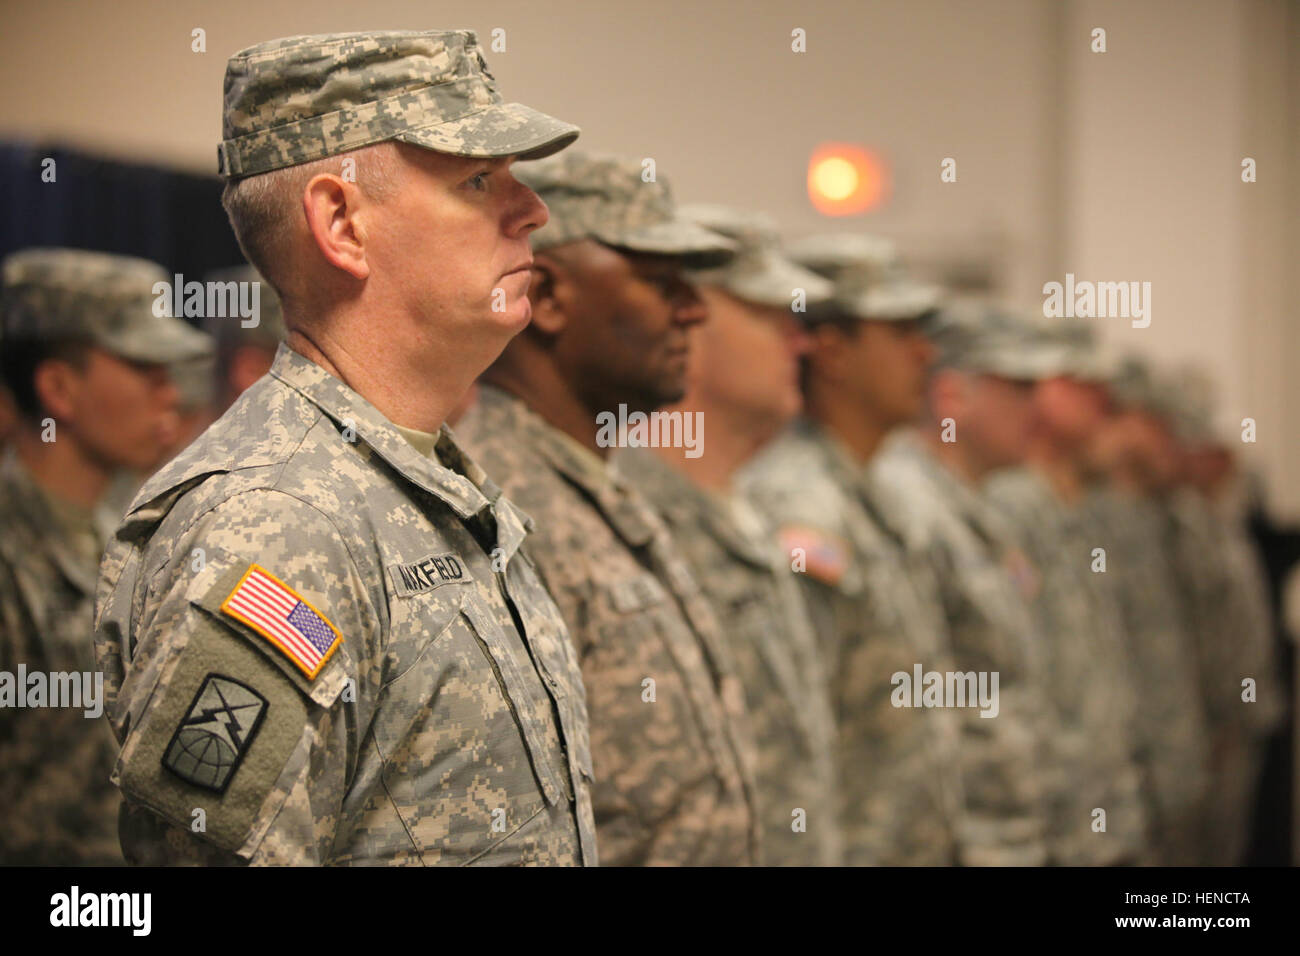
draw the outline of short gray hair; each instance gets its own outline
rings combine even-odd
[[[352,158],[356,164],[356,183],[365,196],[383,202],[396,191],[399,163],[398,143],[387,141],[325,158],[227,182],[221,200],[241,249],[248,260],[284,299],[285,285],[282,269],[290,227],[307,183],[318,174],[341,173],[344,159]]]

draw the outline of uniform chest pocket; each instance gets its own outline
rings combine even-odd
[[[585,651],[582,670],[587,686],[593,749],[599,773],[607,780],[620,778],[633,763],[643,768],[657,766],[648,776],[671,780],[703,779],[711,767],[726,766],[728,760],[720,734],[721,706],[704,653],[672,598],[653,575],[646,573],[617,579],[605,588],[606,599],[594,612],[596,642]],[[655,741],[655,746],[629,746],[628,741]]]
[[[426,862],[468,862],[497,843],[510,838],[548,805],[569,799],[565,781],[556,768],[558,740],[542,684],[518,636],[507,635],[470,588],[446,588],[439,595],[423,594],[392,603],[393,634],[386,663],[387,677],[372,729],[383,764],[384,788],[403,823],[396,837],[408,832]]]
[[[448,588],[438,592],[390,601],[390,636],[386,658],[386,680],[391,681],[400,677],[425,654],[430,645],[442,640],[460,615],[466,592],[464,588]]]

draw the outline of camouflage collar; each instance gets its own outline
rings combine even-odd
[[[1022,465],[995,473],[986,487],[1000,487],[1007,494],[1011,494],[1020,506],[1034,515],[1035,531],[1058,534],[1069,534],[1068,527],[1079,522],[1083,508],[1065,502],[1056,494],[1047,478],[1034,466]]]
[[[463,518],[469,519],[489,510],[496,520],[499,537],[498,543],[509,559],[532,526],[531,520],[506,500],[500,498],[501,490],[457,444],[451,431],[444,424],[440,429],[435,450],[437,458],[421,456],[388,419],[363,397],[323,368],[281,343],[269,374],[299,393],[345,430],[349,428],[383,460],[406,479],[446,503]]]
[[[978,488],[970,485],[956,476],[924,443],[919,435],[913,432],[900,434],[895,440],[899,451],[914,459],[935,489],[936,497],[947,502],[966,524],[990,546],[996,548],[1006,547],[1014,538],[1005,524]]]
[[[858,489],[862,481],[864,469],[858,466],[847,446],[826,426],[807,418],[799,418],[792,427],[795,433],[805,440],[817,447],[829,472],[837,483],[844,488]]]
[[[617,533],[632,547],[647,546],[657,530],[646,518],[647,506],[637,493],[613,473],[609,466],[593,452],[531,410],[524,401],[500,388],[484,384],[480,388],[477,406],[489,425],[484,430],[485,435],[496,433],[518,435],[559,474],[578,488],[594,503]]]
[[[625,451],[616,456],[614,472],[624,474],[635,472],[645,474],[647,481],[643,487],[661,487],[665,492],[661,495],[648,494],[654,505],[668,517],[672,525],[688,528],[700,527],[736,558],[766,570],[771,570],[773,565],[772,554],[764,552],[762,546],[740,528],[732,517],[731,502],[728,498],[696,484],[648,450],[638,448]]]

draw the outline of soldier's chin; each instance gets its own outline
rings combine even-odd
[[[491,319],[496,323],[507,327],[514,334],[519,332],[528,325],[532,317],[531,303],[527,295],[521,295],[506,304],[506,308],[501,311],[492,310],[489,314]]]
[[[684,374],[665,377],[658,385],[656,389],[652,409],[680,403],[686,396],[688,391],[686,375]]]

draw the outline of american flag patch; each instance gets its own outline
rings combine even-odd
[[[342,641],[342,637],[332,623],[284,583],[256,564],[252,564],[231,593],[221,604],[221,611],[251,627],[283,652],[310,679],[314,679],[324,664]]]

